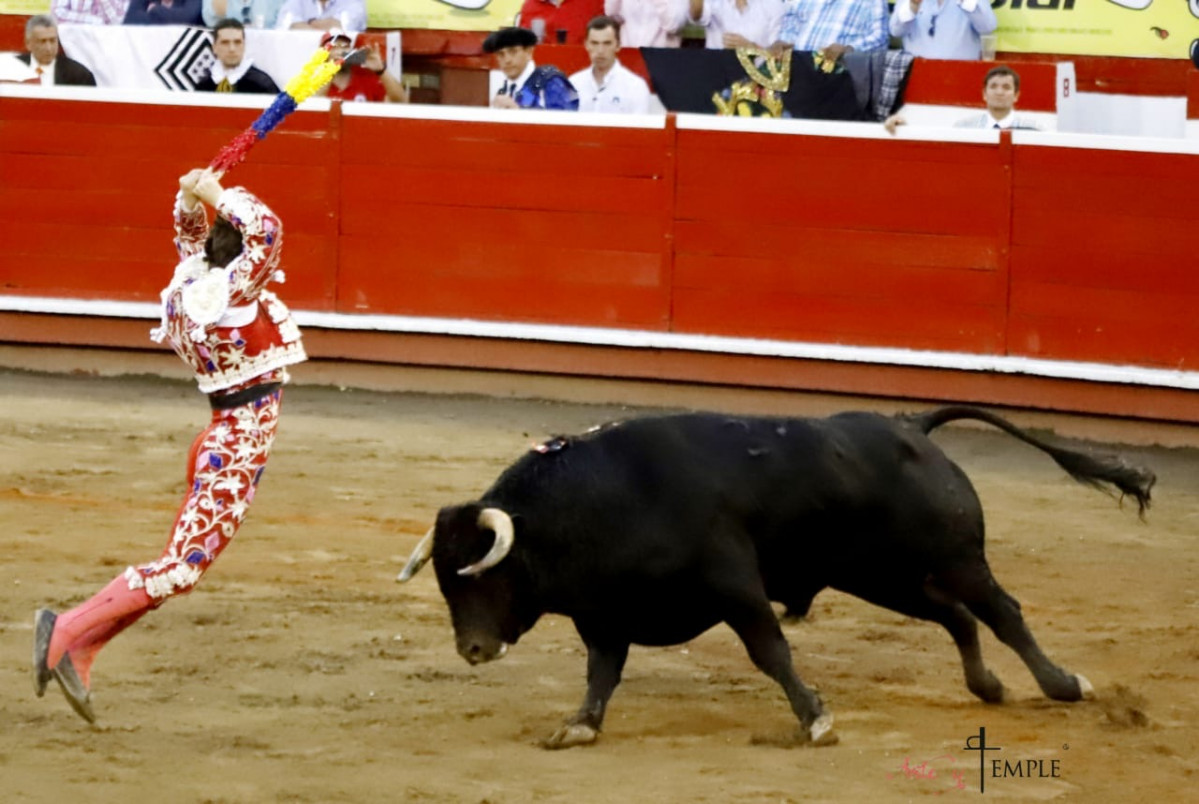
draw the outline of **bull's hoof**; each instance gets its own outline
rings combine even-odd
[[[995,675],[987,671],[984,678],[978,681],[968,681],[968,689],[983,702],[995,704],[1002,703],[1005,697],[1005,689],[1003,685]]]
[[[809,740],[809,744],[813,746],[826,746],[833,745],[839,742],[839,738],[833,729],[833,716],[827,713],[820,716],[808,729]]]
[[[1095,700],[1096,696],[1093,685],[1082,675],[1076,673],[1075,678],[1078,683],[1080,695],[1080,700]]]
[[[582,745],[590,745],[597,741],[599,734],[598,730],[588,725],[579,723],[569,723],[561,727],[542,743],[542,747],[551,750],[556,750],[569,748]]]

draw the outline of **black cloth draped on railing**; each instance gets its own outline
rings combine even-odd
[[[795,118],[852,121],[880,121],[900,106],[912,58],[898,50],[848,54],[832,72],[824,70],[812,52],[793,51],[785,89],[768,89],[772,78],[777,78],[777,64],[769,65],[761,58],[749,58],[752,68],[747,71],[745,54],[732,50],[688,48],[665,49],[641,48],[656,93],[668,110],[678,112],[782,116]]]

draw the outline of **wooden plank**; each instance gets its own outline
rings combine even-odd
[[[1067,245],[1045,246],[1014,246],[1012,250],[1013,285],[1020,283],[1037,283],[1134,291],[1152,291],[1188,294],[1199,294],[1199,273],[1195,269],[1194,254],[1181,250],[1171,255],[1156,255],[1150,259],[1140,254],[1107,251],[1086,242]]]
[[[409,167],[425,167],[432,164],[490,171],[532,171],[562,175],[653,176],[661,174],[665,160],[662,130],[575,127],[501,126],[475,123],[346,117],[343,136],[346,147],[346,163]],[[548,138],[544,136],[546,128],[555,135]]]
[[[1133,365],[1188,371],[1199,371],[1199,329],[1192,325],[1179,326],[1177,321],[1160,320],[1129,328],[1065,318],[1030,315],[1022,311],[1013,311],[1009,318],[1009,342],[1010,354],[1050,359]]]
[[[902,309],[886,299],[839,298],[745,291],[732,296],[723,291],[677,288],[674,297],[674,331],[815,342],[995,353],[1003,348],[1003,308],[972,305],[949,306],[933,303],[913,302]]]
[[[660,181],[637,179],[595,177],[584,181],[558,182],[549,177],[511,173],[482,173],[431,168],[422,170],[348,164],[343,171],[343,185],[361,192],[365,188],[402,188],[407,197],[431,205],[497,207],[510,209],[587,211],[616,213],[631,212],[658,214],[668,205],[668,188]]]
[[[1109,190],[1131,201],[1148,192],[1160,181],[1171,184],[1199,179],[1199,155],[1096,149],[1022,146],[1014,149],[1013,171],[1015,186],[1022,187],[1038,183],[1051,185],[1066,181],[1073,181],[1075,177],[1088,177],[1092,180],[1110,176]]]
[[[1011,312],[1027,316],[1050,317],[1073,321],[1086,331],[1108,328],[1149,328],[1162,327],[1173,330],[1189,327],[1196,318],[1194,311],[1199,298],[1196,294],[1176,292],[1172,287],[1151,292],[1098,288],[1035,282],[1013,282],[1010,301]]]
[[[729,188],[691,189],[679,193],[676,213],[681,221],[738,221],[747,226],[790,224],[797,227],[845,230],[849,232],[870,231],[893,231],[976,237],[993,235],[1003,227],[1009,213],[1007,207],[998,191],[967,199],[959,196],[946,197],[920,191],[906,192],[901,202],[888,195],[862,192],[854,187],[845,186],[810,195],[800,192],[773,198],[749,200],[731,193]]]
[[[414,239],[453,242],[466,235],[475,241],[500,242],[510,239],[531,243],[562,244],[618,252],[660,251],[665,244],[661,221],[643,214],[544,210],[531,215],[530,211],[487,207],[431,206],[405,198],[394,200],[369,194],[357,194],[347,188],[340,218],[342,235],[374,236],[408,242]]]
[[[402,241],[387,239],[348,236],[341,238],[341,282],[378,283],[380,294],[402,294],[407,284],[417,275],[435,280],[448,279],[472,280],[495,279],[522,284],[529,295],[537,296],[543,282],[566,282],[580,286],[580,293],[621,286],[638,287],[664,287],[660,254],[605,251],[509,241],[494,242],[477,238],[463,238],[451,243],[436,237]]]
[[[857,157],[868,162],[928,162],[960,165],[997,163],[999,155],[995,144],[959,143],[886,139],[855,139],[831,136],[793,136],[744,132],[683,129],[678,133],[680,154],[694,154],[711,166],[721,165],[726,158],[732,160],[752,160],[756,156],[769,161],[767,173],[786,168],[796,161],[820,162],[829,159],[854,161]],[[763,169],[760,160],[757,169]]]
[[[743,257],[690,257],[682,254],[676,256],[675,285],[677,289],[706,289],[731,295],[747,292],[794,294],[831,298],[888,300],[904,311],[910,302],[981,305],[1001,307],[1006,303],[1006,287],[995,272],[932,269],[890,265],[864,266],[852,263],[752,259]]]
[[[387,273],[377,270],[372,271],[362,262],[351,259],[344,262],[361,268],[344,268],[339,279],[339,305],[344,312],[365,312],[616,327],[626,327],[664,330],[668,321],[667,290],[655,284],[597,283],[594,272],[586,272],[581,278],[571,274],[542,274],[535,283],[510,275],[492,275],[485,271],[462,272],[413,270]]]
[[[1013,211],[1012,234],[1013,246],[1052,248],[1062,243],[1083,243],[1090,251],[1108,254],[1138,255],[1146,259],[1178,259],[1194,253],[1194,246],[1179,232],[1193,229],[1195,225],[1182,227],[1177,219],[1166,219],[1143,215],[1136,209],[1081,206],[1077,209],[1053,214],[1031,208],[1018,201]]]

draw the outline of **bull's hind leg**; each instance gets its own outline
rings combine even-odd
[[[962,601],[971,612],[990,627],[997,637],[1016,652],[1024,662],[1047,697],[1055,700],[1072,702],[1091,696],[1092,687],[1084,677],[1068,673],[1054,663],[1043,653],[1023,619],[1019,602],[1005,591],[994,578],[986,564],[982,562],[977,565],[937,575],[937,586]]]
[[[802,683],[794,668],[790,649],[768,602],[763,598],[762,604],[742,611],[725,619],[745,645],[751,659],[760,670],[773,679],[783,688],[793,711],[798,718],[808,740],[815,745],[830,745],[839,741],[832,729],[832,716],[825,713],[818,697]]]
[[[607,703],[620,681],[629,648],[628,642],[597,639],[576,623],[576,627],[588,649],[587,680],[587,691],[582,705],[576,714],[544,741],[543,746],[549,749],[560,749],[594,743],[598,738],[606,710]]]
[[[982,657],[976,619],[962,603],[930,583],[919,584],[898,574],[888,583],[877,577],[860,587],[848,585],[839,588],[872,603],[908,616],[938,623],[948,631],[959,651],[968,689],[983,701],[994,703],[1002,701],[1004,694],[1003,684],[986,666]]]

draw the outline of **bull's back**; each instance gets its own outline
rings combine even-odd
[[[514,513],[536,520],[536,530],[556,545],[570,544],[580,557],[590,557],[596,571],[626,572],[629,566],[647,567],[655,576],[716,560],[736,562],[747,537],[752,543],[756,561],[796,566],[796,562],[847,561],[865,551],[881,558],[889,551],[920,551],[927,547],[926,534],[941,527],[946,495],[954,496],[959,509],[973,513],[978,503],[962,472],[923,434],[909,429],[892,419],[869,413],[844,414],[825,419],[740,417],[702,413],[639,418],[607,426],[585,435],[550,440],[544,452],[530,451],[499,478],[486,497]]]

